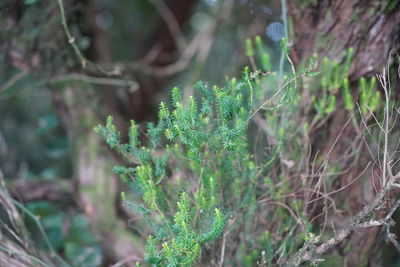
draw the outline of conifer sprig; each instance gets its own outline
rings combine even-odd
[[[157,123],[147,123],[146,139],[139,134],[138,125],[132,121],[127,136],[127,143],[121,143],[121,135],[113,124],[112,118],[108,117],[105,125],[99,125],[95,129],[105,140],[108,145],[127,159],[129,166],[118,166],[113,169],[123,180],[127,182],[136,194],[123,194],[123,204],[144,218],[146,225],[153,234],[147,237],[144,261],[150,266],[191,266],[200,259],[200,255],[209,253],[207,243],[216,242],[225,230],[227,218],[235,218],[235,224],[230,226],[230,231],[243,231],[243,236],[254,236],[252,227],[253,221],[259,209],[257,202],[263,191],[270,192],[271,197],[278,198],[288,190],[287,183],[281,179],[263,183],[268,179],[261,179],[280,158],[288,142],[287,136],[298,126],[292,123],[287,123],[280,112],[294,112],[299,96],[295,81],[299,78],[316,75],[313,63],[291,76],[284,77],[283,82],[271,68],[270,58],[259,36],[253,45],[253,40],[247,41],[248,54],[261,63],[263,71],[246,67],[241,79],[234,78],[228,79],[225,86],[209,86],[204,82],[199,82],[194,85],[195,95],[189,97],[185,103],[179,88],[173,88],[170,104],[166,102],[160,102]],[[273,257],[272,250],[286,250],[281,256],[286,258],[290,251],[291,234],[296,228],[296,223],[285,208],[279,208],[277,212],[267,215],[280,220],[285,226],[279,226],[276,234],[286,241],[282,243],[273,242],[271,235],[265,235],[262,240],[269,257]],[[255,115],[264,116],[271,131],[267,133],[267,138],[271,140],[266,159],[260,160],[251,152],[249,143],[254,141],[249,134],[249,129],[253,128],[252,120]],[[330,100],[320,108],[333,112],[334,106]],[[239,250],[250,251],[252,246],[243,245]],[[303,204],[300,200],[293,209],[300,210]],[[261,251],[253,250],[252,255]],[[273,189],[274,183],[280,184]],[[308,221],[304,214],[303,221]]]

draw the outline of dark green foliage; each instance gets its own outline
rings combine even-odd
[[[108,116],[106,125],[96,127],[96,131],[103,137],[110,148],[115,149],[136,166],[128,168],[119,166],[114,168],[115,172],[134,187],[138,185],[142,193],[143,206],[135,204],[124,197],[124,204],[152,220],[156,237],[148,237],[145,260],[148,264],[159,266],[190,266],[198,258],[201,247],[208,242],[217,240],[222,233],[225,219],[223,213],[218,207],[222,207],[228,214],[232,211],[243,207],[254,192],[251,180],[255,178],[257,170],[248,149],[246,136],[247,118],[251,115],[252,105],[248,104],[252,94],[244,83],[238,83],[233,78],[225,88],[214,87],[209,88],[207,84],[200,82],[195,85],[195,89],[199,93],[200,101],[191,96],[185,104],[178,88],[172,89],[172,109],[168,108],[166,103],[162,102],[159,109],[159,121],[156,126],[152,123],[148,124],[147,135],[151,140],[143,147],[138,140],[137,126],[133,121],[128,134],[129,143],[121,144],[120,134],[112,123],[112,118]],[[160,152],[161,132],[165,135],[167,143]],[[166,176],[171,172],[176,174]],[[247,83],[254,83],[248,79]]]

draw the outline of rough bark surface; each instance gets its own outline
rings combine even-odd
[[[313,53],[317,53],[320,59],[326,56],[339,61],[343,60],[346,51],[349,47],[353,48],[355,53],[350,72],[350,80],[355,85],[361,76],[370,77],[382,72],[382,68],[386,67],[391,49],[398,49],[400,45],[400,12],[399,3],[390,3],[393,1],[363,1],[357,0],[335,1],[323,0],[308,4],[304,1],[289,1],[288,10],[293,31],[293,47],[291,56],[295,64],[299,65],[306,61]],[[347,121],[348,117],[343,110],[338,110],[327,126],[327,136],[323,143],[322,151],[329,151],[334,144],[330,159],[340,158],[349,147],[354,146],[354,137],[358,135],[353,127],[347,127],[342,131]],[[364,266],[368,263],[371,252],[378,237],[379,227],[373,229],[363,230],[358,234],[351,237],[351,252],[347,258],[349,266]],[[369,190],[365,187],[371,187],[370,181],[364,184],[360,181],[356,181],[344,193],[343,197],[350,206],[350,212],[345,215],[350,217],[363,208],[363,203],[373,198],[374,190]],[[348,184],[363,170],[368,160],[368,153],[366,151],[355,163],[352,167],[353,171],[338,178],[338,187]],[[336,143],[336,137],[341,135],[340,142]],[[357,86],[353,86],[353,90],[357,90]]]
[[[294,41],[295,45],[292,55],[295,63],[300,64],[303,60],[308,58],[316,51],[320,58],[327,56],[334,59],[341,60],[346,49],[353,47],[355,51],[355,56],[350,73],[353,80],[356,80],[363,76],[370,76],[380,72],[387,62],[388,57],[390,50],[399,48],[400,32],[400,8],[390,6],[390,1],[362,1],[358,0],[332,1],[322,0],[324,1],[316,1],[317,5],[309,5],[303,8],[298,7],[300,1],[290,1],[288,8],[294,31]]]

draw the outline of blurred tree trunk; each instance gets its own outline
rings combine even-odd
[[[398,1],[362,1],[358,0],[338,1],[297,1],[291,0],[288,4],[288,10],[294,35],[292,40],[295,45],[292,50],[291,56],[296,65],[306,63],[313,53],[317,53],[320,60],[325,56],[339,61],[343,60],[345,52],[349,47],[353,47],[355,54],[350,71],[350,82],[356,85],[361,76],[370,77],[382,72],[388,61],[390,50],[399,48],[400,32],[400,10]],[[341,141],[335,145],[330,157],[332,159],[339,157],[351,146],[357,133],[353,127],[346,127],[342,134],[340,132],[348,120],[348,115],[344,109],[340,108],[336,112],[331,121],[326,125],[328,134],[325,140],[318,140],[325,145],[320,150],[327,151],[333,146],[337,137],[341,134]],[[373,248],[377,240],[379,227],[363,230],[369,232],[351,237],[352,247],[347,259],[350,266],[365,266],[370,262]],[[351,216],[363,208],[363,203],[372,197],[373,190],[369,190],[369,194],[365,194],[365,186],[359,179],[346,190],[344,199],[349,203],[351,211],[345,216]],[[356,165],[351,172],[339,177],[339,187],[349,184],[362,170],[368,160],[367,152],[357,160]],[[353,86],[353,90],[358,89]]]
[[[112,171],[113,163],[113,157],[103,149],[104,144],[93,130],[93,127],[100,123],[100,115],[112,114],[119,129],[127,129],[129,120],[132,114],[140,121],[148,116],[153,90],[143,86],[140,87],[139,103],[132,102],[128,108],[132,110],[134,114],[130,113],[126,107],[121,110],[121,102],[118,98],[114,87],[106,86],[97,86],[95,94],[90,87],[77,83],[75,87],[71,86],[64,89],[62,93],[53,92],[54,103],[62,120],[73,148],[72,154],[73,158],[77,202],[88,218],[93,231],[96,235],[105,253],[112,262],[128,259],[132,259],[123,266],[132,266],[138,260],[142,258],[143,245],[137,236],[129,230],[123,218],[118,218],[117,200],[119,196],[118,179]],[[97,63],[107,63],[112,61],[112,45],[107,32],[99,27],[97,20],[102,8],[99,2],[88,0],[85,4],[86,10],[83,14],[88,23],[92,43],[90,59]],[[180,0],[170,7],[173,14],[177,16],[180,27],[188,17],[190,7],[195,1]],[[158,34],[155,43],[162,46],[162,52],[167,51],[171,52],[177,48],[170,44],[172,38],[168,33],[168,29],[163,29],[168,34]],[[164,21],[160,20],[160,28],[165,28]],[[143,44],[144,47],[150,47],[152,44]]]
[[[125,223],[122,219],[118,218],[116,206],[118,193],[117,184],[118,179],[112,171],[112,157],[103,151],[103,143],[97,134],[93,131],[93,127],[99,123],[97,116],[100,112],[97,101],[99,100],[92,91],[90,87],[80,86],[82,87],[68,87],[64,89],[63,94],[58,94],[54,93],[54,100],[59,113],[66,127],[73,149],[72,153],[73,157],[76,188],[78,201],[79,205],[87,216],[93,231],[98,238],[100,243],[106,254],[113,262],[120,261],[128,258],[135,259],[140,259],[142,255],[142,247],[140,242],[133,232],[128,229]],[[133,266],[134,261],[130,261],[127,266]]]

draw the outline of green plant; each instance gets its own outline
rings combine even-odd
[[[106,125],[99,125],[95,129],[111,148],[119,152],[133,167],[116,166],[113,170],[136,191],[140,190],[142,199],[139,203],[123,193],[122,198],[125,204],[143,216],[155,233],[147,238],[145,260],[148,264],[156,266],[191,266],[199,257],[201,249],[207,249],[206,243],[219,239],[227,220],[234,218],[235,224],[231,230],[243,224],[246,233],[252,237],[251,225],[257,209],[256,203],[262,189],[266,185],[260,179],[263,174],[278,157],[285,133],[276,126],[279,142],[268,152],[272,155],[264,162],[255,162],[255,157],[250,150],[251,137],[250,120],[259,111],[272,109],[276,112],[287,104],[290,105],[296,101],[294,81],[310,73],[309,69],[285,78],[282,83],[276,73],[266,74],[258,70],[252,71],[245,66],[242,80],[228,79],[226,87],[210,86],[203,82],[198,82],[194,87],[197,94],[183,101],[181,92],[177,87],[172,90],[171,108],[163,101],[159,108],[159,122],[148,124],[146,136],[147,142],[139,133],[138,126],[133,121],[129,130],[127,144],[121,141],[121,135],[113,124],[112,117],[108,117]],[[269,55],[265,51],[261,40],[258,36],[255,40],[257,50],[253,50],[253,40],[246,41],[249,57],[257,54],[265,71],[270,71]],[[288,216],[287,211],[281,210],[278,215],[288,226],[279,230],[281,235],[287,234],[295,222]],[[279,81],[282,85],[274,91],[266,90],[265,83],[277,86]],[[265,243],[271,256],[272,244],[264,237]],[[276,195],[285,193],[283,189],[279,192],[271,192]],[[287,242],[278,245],[291,246]],[[269,115],[270,120],[274,117]]]
[[[344,62],[342,63],[338,61],[329,59],[328,57],[324,57],[322,61],[321,74],[321,78],[318,85],[313,88],[320,90],[320,96],[312,96],[312,98],[317,115],[316,118],[321,119],[332,114],[336,109],[337,95],[341,87],[342,89],[343,87],[345,102],[348,108],[352,100],[348,100],[351,95],[348,88],[348,75],[354,52],[351,47],[346,53]],[[317,93],[316,91],[313,92]]]
[[[238,83],[233,78],[225,89],[214,86],[211,90],[205,83],[198,83],[195,87],[201,94],[200,104],[194,97],[190,97],[187,104],[183,104],[180,90],[174,87],[172,95],[172,111],[164,102],[160,104],[159,116],[160,120],[156,125],[150,123],[146,134],[150,139],[147,146],[141,146],[137,127],[133,121],[129,131],[129,143],[121,144],[120,136],[112,122],[112,118],[108,117],[106,126],[98,126],[96,129],[111,148],[116,149],[132,163],[139,165],[135,168],[117,167],[113,169],[133,186],[141,189],[144,206],[140,206],[141,213],[148,216],[155,231],[155,238],[150,236],[147,242],[145,259],[148,263],[163,266],[191,265],[198,257],[201,246],[208,242],[216,240],[222,232],[224,223],[226,217],[218,207],[222,207],[228,213],[244,207],[248,198],[254,197],[254,188],[251,184],[251,180],[256,174],[256,168],[247,149],[248,145],[245,137],[246,121],[252,107],[246,103],[252,97],[244,83]],[[161,151],[157,152],[163,132],[168,142]],[[124,198],[125,203],[133,207],[138,205]],[[180,195],[179,199],[175,196]]]
[[[318,76],[316,56],[312,57],[307,67],[302,68],[288,76],[280,77],[271,67],[270,58],[259,36],[254,40],[247,39],[246,51],[254,68],[244,67],[242,79],[227,79],[225,87],[209,86],[203,82],[196,83],[194,87],[196,93],[185,101],[180,90],[173,87],[171,105],[163,102],[159,106],[158,121],[149,123],[145,134],[140,134],[138,125],[132,121],[127,137],[122,137],[113,123],[112,117],[108,117],[105,125],[99,125],[95,129],[111,148],[120,153],[131,166],[114,166],[114,170],[128,184],[135,194],[121,193],[123,204],[142,217],[145,223],[143,234],[147,236],[144,259],[149,266],[192,266],[198,261],[207,264],[224,261],[224,255],[229,254],[229,263],[252,267],[258,261],[264,266],[313,260],[309,255],[322,238],[319,228],[314,229],[312,222],[316,218],[310,216],[310,210],[323,206],[321,214],[327,215],[332,207],[325,196],[326,182],[321,182],[326,172],[337,173],[341,166],[328,166],[326,160],[313,160],[323,172],[316,175],[309,168],[309,133],[319,120],[323,121],[336,110],[336,96],[342,90],[345,109],[354,112],[354,102],[348,79],[348,74],[353,54],[350,48],[343,64],[324,58],[320,79],[312,80],[323,89],[321,97],[313,97],[313,109],[300,105],[301,97],[307,90],[300,91],[298,86],[302,79]],[[369,83],[360,79],[361,107],[370,105],[369,111],[377,110],[378,93],[372,93],[375,86],[373,78]],[[290,64],[289,50],[284,39],[282,45]],[[316,114],[303,118],[299,114],[310,114],[315,110]],[[265,139],[260,141],[260,129]],[[257,62],[262,66],[262,70],[257,69]],[[225,246],[228,238],[231,246]],[[318,176],[318,180],[307,179]],[[290,177],[303,177],[296,180]],[[271,210],[266,206],[275,206]],[[370,95],[377,96],[371,100]],[[222,250],[218,254],[215,249]]]

